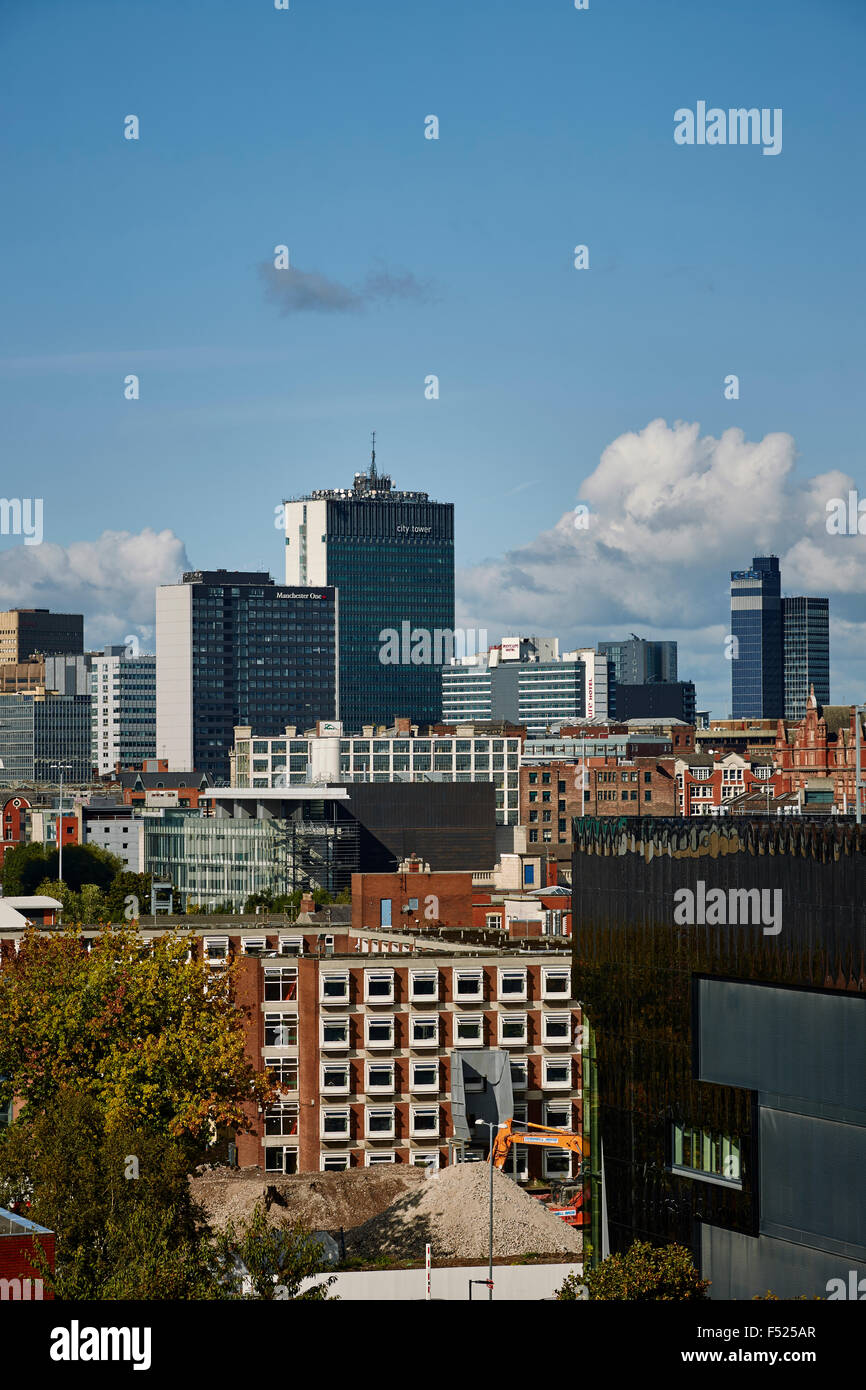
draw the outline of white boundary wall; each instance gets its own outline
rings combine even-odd
[[[422,1268],[359,1272],[351,1271],[337,1273],[337,1282],[331,1286],[330,1293],[346,1301],[391,1301],[424,1300],[426,1296],[426,1271]],[[582,1263],[557,1263],[509,1266],[494,1265],[494,1301],[535,1301],[553,1296],[568,1274],[582,1275]],[[469,1296],[468,1279],[487,1279],[487,1265],[432,1268],[431,1273],[431,1298],[435,1300],[466,1301]],[[475,1284],[472,1290],[473,1300],[488,1301],[488,1289]],[[318,1280],[304,1280],[303,1288]]]

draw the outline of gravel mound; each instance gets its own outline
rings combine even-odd
[[[192,1196],[204,1207],[210,1225],[221,1230],[229,1219],[236,1223],[248,1219],[258,1201],[264,1201],[274,1222],[301,1220],[312,1229],[338,1234],[341,1226],[347,1231],[385,1211],[399,1196],[423,1187],[425,1179],[424,1170],[400,1164],[341,1172],[305,1173],[288,1176],[264,1175],[258,1170],[211,1169],[197,1175],[191,1181]]]
[[[431,1243],[433,1256],[483,1262],[488,1257],[490,1169],[486,1163],[457,1164],[425,1177],[422,1189],[404,1193],[385,1210],[346,1234],[347,1252],[371,1260],[383,1254],[398,1259],[423,1258],[425,1244]],[[494,1168],[494,1259],[530,1254],[559,1256],[582,1253],[582,1234],[555,1216],[500,1170]]]

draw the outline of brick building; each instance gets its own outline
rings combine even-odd
[[[352,925],[357,930],[374,927],[400,927],[423,928],[435,922],[448,927],[468,926],[472,923],[473,877],[472,872],[431,872],[430,866],[413,855],[393,873],[357,873],[352,875]]]
[[[0,865],[1,867],[7,850],[16,846],[24,841],[27,822],[27,815],[31,808],[29,800],[21,794],[17,794],[6,799],[3,804],[2,817],[3,824],[2,837],[0,841]]]
[[[248,1052],[256,1067],[267,1067],[285,1089],[283,1103],[254,1118],[256,1133],[238,1137],[238,1163],[274,1172],[329,1170],[394,1163],[445,1166],[452,1138],[451,1071],[454,1050],[499,1049],[509,1055],[516,1118],[577,1131],[582,1123],[580,1057],[573,1045],[582,1016],[571,996],[570,955],[562,950],[461,947],[443,940],[435,944],[392,933],[327,933],[318,929],[234,939],[205,933],[203,950],[216,969],[232,950],[242,954],[238,999],[252,1011]],[[532,1149],[518,1154],[518,1178],[573,1176],[572,1156],[563,1150]]]
[[[675,814],[686,816],[713,814],[730,805],[741,796],[759,793],[765,797],[769,794],[772,809],[777,809],[776,797],[786,790],[781,773],[774,769],[772,759],[765,757],[747,758],[731,751],[727,755],[705,753],[675,760],[677,807]]]
[[[773,757],[781,776],[782,790],[799,794],[804,806],[823,803],[840,811],[853,812],[856,806],[856,732],[854,707],[850,705],[838,706],[819,706],[812,686],[803,720],[795,724],[778,721]],[[866,748],[861,754],[866,767]],[[865,738],[861,727],[861,741]]]
[[[528,843],[553,843],[563,845],[570,843],[572,819],[584,815],[642,816],[675,814],[674,760],[670,757],[599,757],[588,757],[585,762],[555,761],[522,767],[520,773],[520,802],[521,824],[528,826]]]
[[[36,1301],[53,1299],[53,1292],[44,1288],[44,1277],[34,1255],[34,1247],[39,1246],[47,1261],[49,1269],[53,1272],[55,1259],[55,1236],[53,1232],[36,1224],[16,1212],[0,1209],[0,1301]]]

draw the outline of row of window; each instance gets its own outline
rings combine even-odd
[[[529,1038],[528,1017],[526,1013],[498,1014],[497,1022],[498,1044],[505,1046],[528,1046]],[[571,1013],[543,1013],[541,1017],[541,1042],[552,1047],[570,1046],[571,1042],[572,1022]],[[395,1047],[395,1016],[367,1016],[364,1020],[364,1046],[368,1049]],[[320,1046],[326,1051],[352,1047],[352,1030],[349,1017],[324,1018],[320,1025]],[[482,1045],[484,1038],[484,1019],[482,1015],[459,1014],[454,1016],[453,1039],[455,1044]],[[423,1017],[410,1019],[410,1023],[434,1024],[438,1021]],[[279,1021],[286,1016],[266,1015],[266,1035],[269,1019]]]
[[[453,998],[459,1003],[485,1000],[485,971],[481,968],[455,968],[451,969]],[[395,1003],[395,969],[364,970],[364,1002],[386,1004]],[[528,973],[527,968],[497,967],[497,997],[499,1001],[523,1002],[528,999]],[[323,971],[320,976],[320,1003],[325,1004],[350,1004],[351,977],[348,969],[340,971]],[[409,969],[409,1001],[420,1002],[437,1002],[439,998],[439,978],[441,972],[437,969]],[[570,997],[571,985],[570,970],[566,967],[541,967],[541,999],[565,1000]]]
[[[323,1094],[350,1094],[355,1092],[350,1062],[322,1062],[321,1071],[321,1089]],[[542,1089],[572,1090],[572,1058],[545,1057],[540,1059],[542,1068]],[[394,1089],[394,1063],[366,1063],[367,1090],[371,1090],[370,1081],[371,1077],[378,1083],[373,1089]],[[528,1089],[528,1059],[519,1059],[511,1064],[512,1085],[514,1089],[523,1090]],[[427,1075],[433,1077],[432,1069]]]

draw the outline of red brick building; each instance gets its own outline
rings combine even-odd
[[[352,926],[357,930],[380,927],[422,929],[436,922],[448,927],[469,926],[472,922],[472,872],[431,872],[430,867],[413,855],[399,866],[398,871],[389,873],[357,873],[352,875]]]
[[[55,1236],[53,1232],[36,1224],[15,1212],[0,1209],[0,1301],[37,1301],[54,1299],[53,1292],[44,1288],[44,1276],[34,1257],[34,1247],[40,1247],[46,1259],[50,1270],[54,1271],[55,1255]]]
[[[572,818],[583,815],[602,816],[670,816],[676,814],[674,759],[670,757],[590,757],[583,763],[559,760],[520,768],[520,824],[527,826],[529,844],[541,843],[570,844]]]
[[[676,760],[677,815],[686,816],[714,814],[740,796],[760,793],[766,796],[769,790],[771,802],[786,790],[781,773],[774,769],[772,760],[765,757],[747,758],[732,752],[725,754],[697,754],[688,758]]]
[[[856,805],[856,739],[855,710],[853,706],[818,706],[812,687],[804,719],[797,724],[778,722],[773,761],[780,772],[782,790],[800,794],[804,806],[825,802],[841,811],[854,812]],[[861,757],[866,768],[866,745]]]
[[[7,850],[16,846],[24,841],[27,817],[30,807],[30,802],[20,793],[7,798],[3,805],[3,830],[0,842],[0,868]]]

